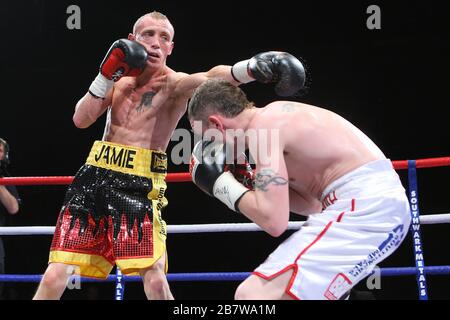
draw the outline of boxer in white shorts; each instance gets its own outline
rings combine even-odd
[[[253,188],[247,188],[239,177],[218,159],[226,154],[225,145],[218,139],[201,141],[194,147],[191,166],[193,181],[199,188],[222,201],[232,210],[242,213],[274,237],[281,235],[287,228],[290,212],[308,216],[304,225],[280,245],[238,288],[235,295],[235,299],[345,299],[350,289],[370,273],[376,265],[395,251],[406,236],[411,220],[408,201],[399,177],[381,150],[363,133],[351,123],[335,113],[325,109],[300,103],[285,101],[277,101],[259,109],[249,102],[241,90],[221,80],[209,80],[196,89],[188,106],[189,118],[195,132],[202,135],[215,129],[228,145],[245,137],[246,146],[256,165]],[[254,132],[268,131],[268,136],[275,133],[275,140],[262,138]],[[235,72],[243,77],[245,82],[245,73]],[[231,129],[244,129],[237,132]]]
[[[320,213],[311,214],[305,224],[301,228],[282,243],[253,274],[268,281],[290,269],[294,270],[285,293],[296,299],[326,299],[335,300],[346,296],[351,287],[367,276],[378,263],[394,252],[407,234],[410,222],[409,204],[405,198],[405,191],[389,160],[376,160],[354,170],[331,183],[321,197],[324,208]]]

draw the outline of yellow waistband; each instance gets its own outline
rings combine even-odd
[[[151,178],[158,178],[165,177],[167,170],[167,156],[164,152],[151,150],[132,146],[127,146],[109,142],[101,141],[95,141],[92,147],[89,155],[87,159],[86,164],[123,173],[136,175]]]

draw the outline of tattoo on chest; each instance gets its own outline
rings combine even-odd
[[[149,108],[152,106],[152,102],[153,98],[156,94],[156,92],[148,91],[149,92],[145,92],[142,96],[140,104],[139,104],[136,109],[139,113],[140,112],[142,111],[145,106],[145,108]]]
[[[256,175],[254,183],[255,188],[260,190],[263,191],[268,191],[267,187],[270,185],[284,185],[288,183],[288,181],[282,177],[275,174],[273,170],[269,169],[264,169],[259,172]]]

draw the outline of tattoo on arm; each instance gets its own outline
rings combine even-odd
[[[297,109],[297,107],[291,103],[287,103],[283,105],[282,104],[281,108],[283,112],[292,113],[290,112],[295,112]]]
[[[154,97],[156,93],[151,91],[147,91],[149,92],[145,92],[142,96],[141,101],[139,105],[136,109],[139,113],[140,112],[143,110],[143,107],[148,108],[150,108],[152,104],[153,97]]]
[[[256,175],[254,183],[255,185],[255,189],[258,189],[262,191],[268,191],[267,187],[272,184],[273,185],[284,185],[288,183],[288,181],[282,177],[277,175],[276,175],[274,171],[270,169],[264,169],[259,172]]]

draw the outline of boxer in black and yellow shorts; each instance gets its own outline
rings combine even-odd
[[[81,167],[67,191],[57,223],[50,251],[49,262],[57,262],[79,266],[81,276],[106,278],[115,264],[126,274],[133,274],[144,268],[152,266],[166,251],[166,225],[161,216],[161,209],[167,205],[167,200],[164,195],[166,188],[165,178],[167,173],[167,155],[162,152],[101,141],[95,141],[85,165]]]

